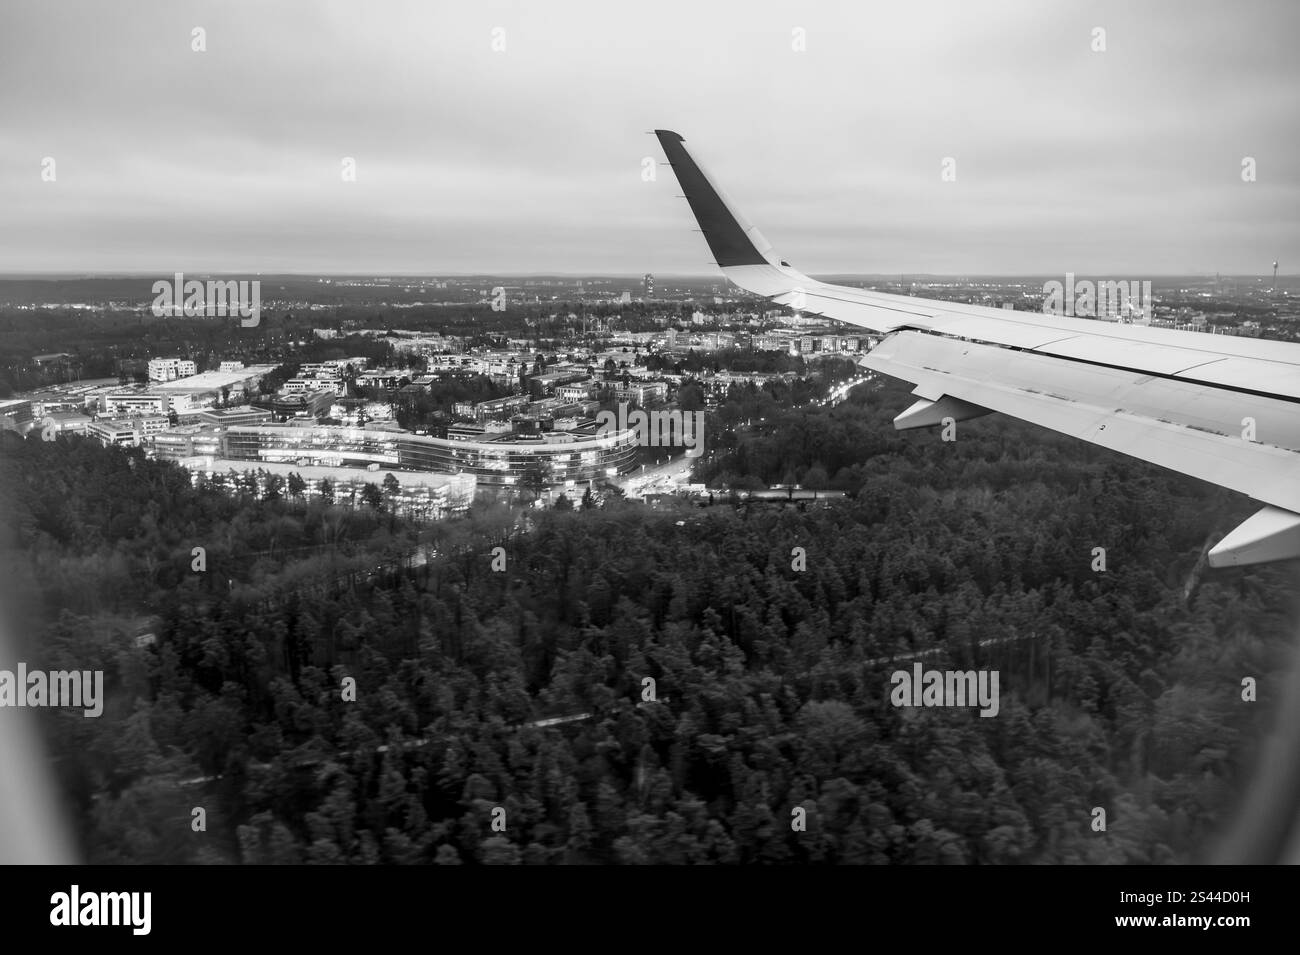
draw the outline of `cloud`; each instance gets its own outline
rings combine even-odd
[[[1289,45],[1299,18],[1292,4],[1109,3],[1064,9],[1031,2],[897,5],[661,2],[647,8],[596,3],[355,2],[48,4],[18,0],[0,13],[0,206],[6,213],[0,248],[9,270],[415,271],[709,272],[709,257],[666,166],[653,183],[641,181],[641,158],[662,159],[648,129],[679,130],[783,255],[809,271],[989,272],[1265,272],[1272,260],[1300,262],[1294,211],[1300,175],[1294,119],[1300,102],[1300,71]],[[1240,180],[1245,155],[1258,161],[1258,182]],[[41,182],[41,160],[56,159],[57,182]],[[939,178],[945,156],[957,160],[957,182]],[[357,182],[339,177],[344,156],[356,159]],[[1097,25],[1107,30],[1104,54],[1089,48]],[[205,29],[206,53],[190,49],[193,28]],[[804,29],[806,52],[791,49],[794,28]],[[504,29],[505,52],[492,51],[493,29]]]

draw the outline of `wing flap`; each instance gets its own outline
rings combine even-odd
[[[1079,388],[1076,370],[1063,360],[1027,353],[995,354],[991,345],[961,344],[966,353],[960,360],[948,352],[946,340],[908,333],[891,336],[861,359],[861,365],[980,407],[1005,414],[1243,493],[1257,500],[1300,513],[1300,455],[1286,449],[1242,438],[1239,433],[1192,427],[1124,409],[1125,389],[1118,378],[1108,385]],[[996,377],[986,373],[993,365],[1000,369]],[[1113,397],[1111,402],[1101,403],[1104,394]]]

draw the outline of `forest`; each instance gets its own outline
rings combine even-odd
[[[764,411],[699,466],[713,482],[804,480],[850,491],[847,502],[820,509],[651,508],[610,495],[601,506],[527,511],[479,502],[465,519],[415,526],[383,511],[193,486],[176,466],[67,437],[49,443],[0,433],[0,516],[6,621],[33,667],[104,669],[107,703],[99,720],[60,710],[41,711],[48,747],[85,860],[97,863],[615,864],[1163,863],[1197,861],[1231,820],[1251,779],[1296,632],[1292,572],[1278,567],[1206,571],[1204,550],[1252,508],[1230,493],[996,416],[960,424],[956,442],[932,432],[895,433],[889,420],[911,400],[903,387],[869,382],[836,407],[792,407],[760,389],[735,396],[732,425]],[[934,668],[994,668],[1002,677],[999,715],[982,719],[974,708],[894,708],[889,674],[917,659]],[[1242,701],[1242,678],[1257,679],[1259,703]],[[192,808],[206,809],[207,831],[191,830]],[[1107,831],[1092,830],[1093,807],[1107,810]]]

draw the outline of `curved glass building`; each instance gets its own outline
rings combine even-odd
[[[633,468],[637,445],[636,430],[594,435],[577,431],[551,431],[528,437],[507,433],[496,439],[472,441],[444,439],[401,431],[333,426],[258,425],[229,427],[224,434],[225,457],[241,460],[333,467],[378,464],[380,468],[472,474],[481,486],[522,487],[524,474],[535,468],[552,487],[569,481],[584,482],[629,471]]]

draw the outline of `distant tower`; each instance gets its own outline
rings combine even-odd
[[[1278,266],[1278,262],[1274,260],[1273,267],[1273,273],[1272,290],[1276,291],[1276,283]]]
[[[644,275],[643,283],[644,285],[644,294],[647,299],[652,298],[654,294],[654,276],[648,273]]]

